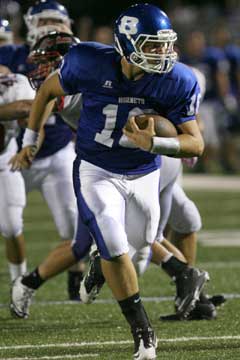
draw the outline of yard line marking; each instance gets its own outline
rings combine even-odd
[[[202,262],[197,264],[198,267],[200,268],[211,267],[212,269],[227,268],[239,268],[240,266],[240,262],[238,261],[225,262],[223,261],[219,261],[215,262]]]
[[[45,360],[68,359],[88,358],[91,357],[99,357],[99,354],[93,354],[89,353],[91,354],[85,354],[73,355],[69,354],[57,356],[51,356],[33,357],[26,357],[8,358],[4,358],[4,360]]]
[[[216,230],[200,231],[198,235],[198,239],[199,241],[203,246],[210,247],[214,246],[215,247],[239,247],[240,245],[240,233],[239,229],[235,229],[237,230]]]
[[[194,175],[184,174],[183,179],[183,185],[185,189],[208,190],[214,191],[225,190],[230,192],[232,191],[236,191],[240,190],[240,187],[239,176],[216,176],[200,174]]]
[[[102,346],[115,345],[117,344],[122,345],[126,345],[131,344],[134,342],[130,340],[123,340],[121,341],[114,341],[92,342],[70,343],[59,343],[49,344],[29,345],[31,344],[25,345],[2,346],[0,346],[0,350],[9,350],[28,349],[51,348],[56,347],[54,348],[80,347]],[[164,339],[165,338],[158,338],[158,341],[163,342],[169,343],[176,342],[200,341],[206,341],[210,340],[212,341],[217,340],[215,341],[222,340],[240,340],[240,335],[235,335],[237,336],[225,336],[195,337],[184,337]]]
[[[51,301],[33,301],[33,305],[43,306],[56,305],[60,305],[60,306],[64,305],[81,306],[81,307],[86,305],[82,303],[81,302],[68,300],[64,301],[55,301],[49,300]],[[142,301],[147,302],[159,302],[172,301],[174,298],[174,296],[164,296],[160,297],[141,297]],[[117,302],[113,299],[108,299],[98,299],[93,302],[96,304],[113,304]],[[222,293],[226,299],[238,299],[240,298],[240,294],[228,294]],[[10,307],[9,306],[9,304],[0,303],[0,308]]]

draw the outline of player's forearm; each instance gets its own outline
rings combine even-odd
[[[32,106],[29,118],[28,127],[30,129],[38,133],[43,125],[45,118],[45,111],[48,104],[52,99],[53,97],[52,92],[48,90],[46,86],[43,85],[39,90],[36,96]]]
[[[23,139],[23,147],[32,146],[37,147],[39,139],[39,133],[43,126],[51,111],[52,107],[51,101],[56,97],[64,95],[64,92],[59,81],[58,74],[53,74],[43,83],[38,91],[32,106],[29,118],[28,127],[25,132]]]
[[[188,134],[182,134],[176,137],[170,138],[156,137],[155,135],[152,139],[152,146],[150,150],[152,153],[166,155],[171,155],[175,157],[193,157],[202,155],[203,149],[204,149],[204,145],[203,141],[201,137],[198,138]]]
[[[178,139],[180,143],[180,149],[178,155],[178,157],[188,157],[201,156],[204,150],[204,142],[202,138],[203,137],[196,137],[192,135],[188,134],[182,134],[178,136]]]
[[[31,100],[19,100],[8,104],[2,105],[0,107],[0,115],[1,121],[8,121],[25,118],[29,115],[33,101]]]

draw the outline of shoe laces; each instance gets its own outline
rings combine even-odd
[[[32,297],[34,294],[34,289],[29,288],[26,286],[24,286],[23,290],[22,299],[24,312],[26,310],[28,310],[28,308],[31,302]]]
[[[142,340],[145,348],[149,348],[156,345],[153,343],[155,342],[154,337],[154,333],[152,329],[150,328],[145,329],[137,328],[133,332],[132,331],[135,344],[135,352],[137,352],[139,348],[141,340]]]

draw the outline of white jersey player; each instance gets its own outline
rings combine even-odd
[[[10,167],[8,163],[11,158],[17,151],[17,145],[16,138],[19,131],[19,127],[17,119],[9,115],[9,108],[7,110],[6,105],[11,106],[12,103],[19,100],[33,100],[35,96],[35,92],[30,86],[28,80],[24,75],[16,74],[11,74],[7,75],[0,75],[0,107],[6,106],[2,111],[2,119],[0,119],[0,200],[0,232],[6,240],[7,258],[8,258],[11,280],[13,280],[18,276],[26,272],[26,265],[24,244],[23,231],[23,210],[26,204],[25,187],[22,175],[18,172],[11,172]],[[3,115],[7,111],[7,121]],[[20,114],[17,110],[15,113],[16,117]]]

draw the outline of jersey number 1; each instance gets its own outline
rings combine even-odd
[[[106,117],[105,124],[103,130],[99,133],[96,134],[94,140],[97,142],[109,147],[113,146],[114,139],[112,138],[111,137],[116,125],[117,117],[118,105],[110,104],[103,108],[103,113]],[[126,147],[135,147],[131,142],[127,140],[125,135],[122,135],[122,136],[119,141],[119,145]],[[128,118],[142,114],[143,114],[143,110],[137,107],[134,107],[129,113],[127,117]],[[155,111],[151,109],[144,109],[144,113],[155,113]]]

